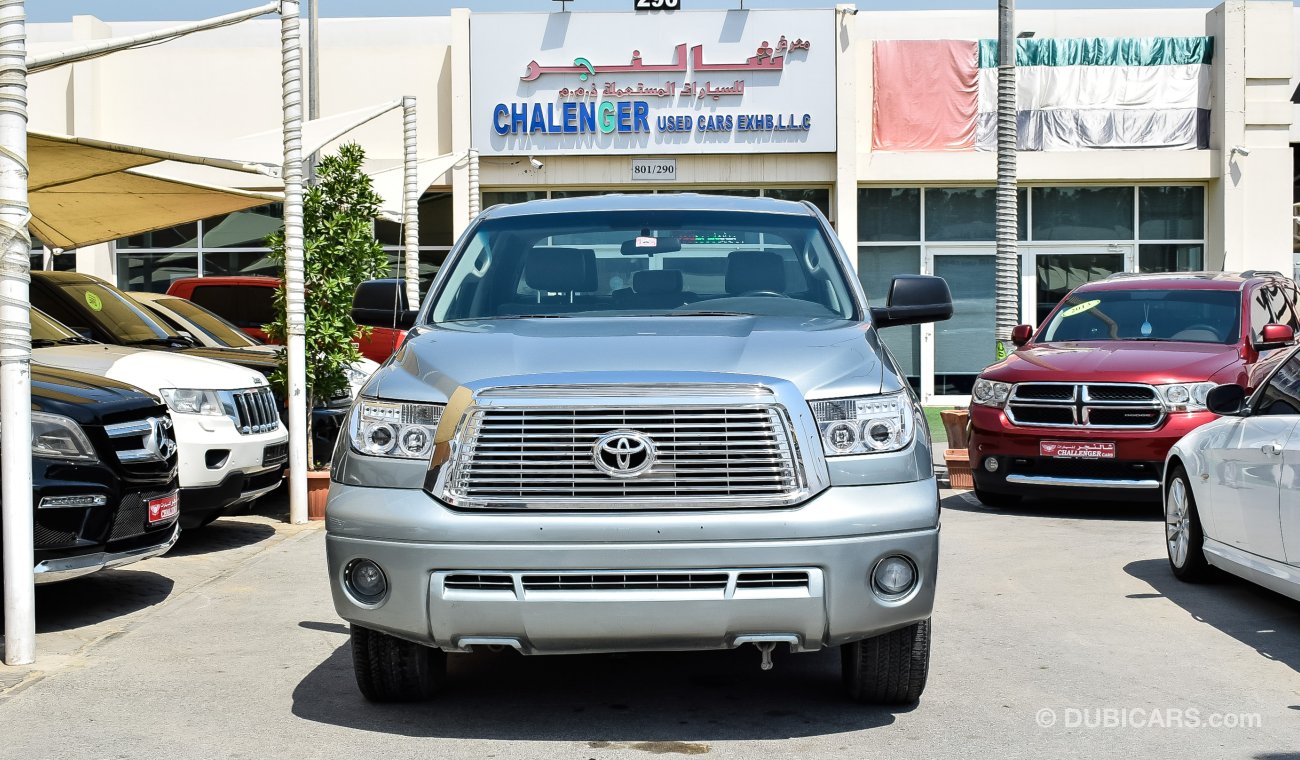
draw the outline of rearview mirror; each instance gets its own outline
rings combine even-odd
[[[1214,388],[1207,393],[1206,405],[1210,412],[1223,416],[1241,416],[1245,412],[1246,400],[1246,391],[1242,386],[1234,384],[1224,384]]]
[[[950,291],[945,280],[941,277],[921,275],[897,275],[892,280],[886,307],[871,307],[871,318],[877,329],[895,326],[927,323],[947,320],[953,315],[953,308]]]
[[[1290,326],[1272,323],[1264,326],[1261,331],[1261,337],[1254,345],[1255,350],[1267,350],[1289,346],[1295,342],[1295,336],[1294,331]]]
[[[1022,347],[1027,344],[1033,335],[1033,326],[1021,324],[1014,327],[1011,333],[1011,341],[1017,348]]]
[[[681,241],[677,238],[639,236],[630,240],[626,240],[621,244],[620,251],[623,256],[642,255],[651,255],[677,252],[681,251]]]

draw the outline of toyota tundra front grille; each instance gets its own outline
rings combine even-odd
[[[1148,385],[1116,383],[1021,383],[1014,387],[1005,409],[1008,420],[1021,427],[1053,427],[1107,429],[1154,429],[1164,421],[1165,410],[1154,388]]]
[[[728,406],[530,407],[494,406],[472,410],[463,425],[443,497],[454,506],[464,508],[603,509],[673,509],[713,507],[766,507],[788,505],[803,498],[805,487],[796,447],[784,409],[775,403]]]

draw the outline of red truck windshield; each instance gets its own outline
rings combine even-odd
[[[1221,290],[1163,290],[1091,290],[1074,294],[1064,301],[1050,319],[1038,342],[1097,341],[1126,340],[1188,342],[1232,345],[1240,339],[1241,294],[1235,291]]]

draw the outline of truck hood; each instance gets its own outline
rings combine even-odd
[[[189,388],[219,390],[228,390],[267,385],[266,377],[255,371],[223,362],[170,352],[101,344],[59,346],[33,349],[33,362],[47,366],[84,372],[135,386],[156,395],[161,388]]]
[[[1240,360],[1237,346],[1175,342],[1135,342],[1091,342],[1041,344],[1018,350],[1004,361],[985,370],[982,374],[985,378],[1006,382],[1059,381],[1134,382],[1151,384],[1207,381],[1219,371]]]
[[[807,397],[881,393],[901,389],[901,381],[882,366],[876,333],[862,323],[818,317],[635,317],[516,319],[453,323],[415,329],[399,351],[372,378],[363,391],[364,395],[412,401],[445,402],[458,386],[482,383],[489,385],[708,381],[704,375],[727,375],[726,381],[737,382],[736,376],[790,381]]]

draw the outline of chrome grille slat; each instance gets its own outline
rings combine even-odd
[[[279,428],[280,422],[273,394],[270,388],[257,388],[222,392],[225,399],[229,401],[229,408],[233,408],[234,413],[231,417],[240,433],[245,435],[268,432]]]
[[[1158,428],[1165,418],[1165,411],[1154,388],[1150,385],[1126,383],[1017,383],[1004,408],[1008,419],[1017,426],[1066,429],[1137,430]]]
[[[775,506],[796,502],[804,486],[796,446],[783,408],[774,404],[738,403],[734,406],[679,406],[631,405],[625,408],[586,407],[575,401],[573,406],[490,406],[473,410],[459,431],[456,457],[448,474],[445,495],[452,505],[465,508],[573,508],[577,509],[747,507]],[[592,454],[601,437],[620,430],[636,431],[654,442],[654,465],[635,477],[616,477],[597,467]]]

